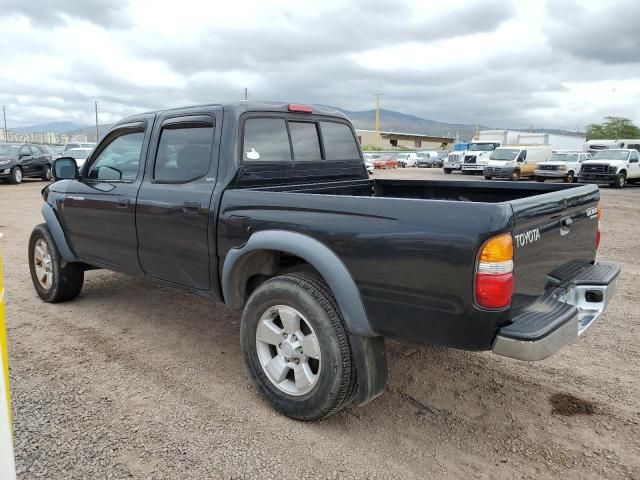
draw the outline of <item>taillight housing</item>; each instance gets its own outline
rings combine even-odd
[[[474,284],[475,303],[482,308],[491,309],[504,309],[511,305],[514,288],[513,261],[513,242],[511,234],[503,234],[491,238],[484,243],[478,256]]]

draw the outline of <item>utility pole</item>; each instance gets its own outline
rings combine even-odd
[[[243,90],[243,92],[244,100],[247,101],[248,99],[248,89],[246,86]]]
[[[384,95],[382,94],[384,93],[375,93],[376,98],[375,121],[376,143],[376,147],[380,148],[380,139],[381,141],[380,134],[380,96]]]
[[[477,140],[479,133],[479,117],[480,117],[479,113],[476,113],[476,124],[475,133],[475,137]]]
[[[95,100],[95,114],[96,134],[96,144],[99,140],[99,136],[98,117],[98,100]]]
[[[8,135],[6,117],[6,112],[4,104],[2,107],[4,123],[4,138],[5,142],[8,142]]]

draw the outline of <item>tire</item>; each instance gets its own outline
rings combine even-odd
[[[510,180],[514,181],[518,181],[520,178],[520,171],[518,170],[514,170],[511,175],[510,178]]]
[[[308,421],[316,420],[335,413],[351,403],[356,394],[356,372],[348,335],[338,306],[326,283],[319,277],[305,273],[291,273],[267,280],[252,293],[244,309],[241,325],[241,347],[251,379],[265,399],[278,411],[291,418]],[[310,339],[315,334],[317,358],[305,358],[289,357],[288,363],[286,355],[301,355],[293,342],[313,344]],[[299,389],[296,381],[304,368],[311,372],[313,379],[302,383]],[[259,326],[264,333],[268,333],[266,342],[260,340],[257,335]],[[279,359],[272,370],[262,366],[271,364],[275,358]],[[280,311],[291,320],[286,324],[280,318]],[[299,326],[291,326],[292,319],[298,318]],[[285,378],[279,382],[269,377]],[[268,329],[264,325],[276,326]],[[270,342],[281,342],[278,346]],[[300,341],[299,335],[306,340]]]
[[[84,269],[78,263],[67,263],[62,267],[63,262],[46,224],[40,224],[34,228],[29,240],[28,254],[31,277],[34,287],[39,297],[46,302],[55,303],[70,300],[78,296],[82,288],[84,279]],[[38,246],[38,255],[35,254]],[[48,276],[43,276],[45,272]]]
[[[487,180],[492,180],[492,178],[494,177],[490,176],[485,175],[484,178]]]
[[[52,173],[51,166],[47,164],[45,167],[41,176],[41,179],[44,181],[50,181],[52,178]]]
[[[536,181],[539,182],[545,182],[545,177],[536,177]]]
[[[14,167],[10,174],[9,181],[12,184],[18,184],[22,183],[23,177],[23,173],[21,167],[15,166],[17,167]]]
[[[611,185],[615,187],[615,188],[622,189],[626,184],[626,174],[623,172],[616,176],[616,178],[613,184]]]
[[[446,168],[444,170],[445,175],[446,174],[450,174],[452,173],[452,169]]]

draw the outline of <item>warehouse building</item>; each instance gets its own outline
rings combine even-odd
[[[413,133],[406,133],[383,131],[379,131],[379,143],[377,139],[378,132],[374,130],[358,130],[357,128],[356,133],[359,143],[363,146],[367,145],[380,147],[384,150],[391,150],[400,147],[415,149],[442,150],[449,150],[454,142],[455,138],[425,135]]]

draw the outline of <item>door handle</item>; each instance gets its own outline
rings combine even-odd
[[[183,212],[186,213],[198,213],[201,207],[201,203],[193,201],[183,202]]]
[[[117,208],[128,208],[128,207],[130,204],[130,199],[126,198],[122,199],[119,199],[116,203]]]

